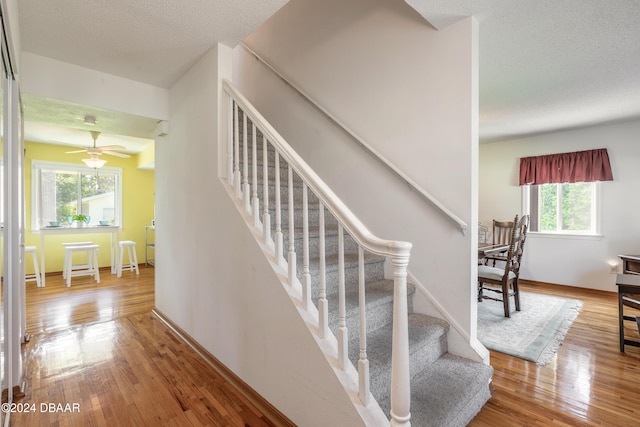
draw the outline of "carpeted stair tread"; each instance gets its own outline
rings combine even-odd
[[[366,285],[366,291],[365,295],[366,301],[367,327],[369,334],[392,321],[393,299],[393,290],[394,284],[392,280],[380,280],[380,281]],[[359,334],[359,295],[357,287],[345,290],[345,314],[347,326],[351,339],[357,341]],[[336,333],[339,321],[338,312],[338,306],[339,302],[337,293],[327,294],[329,318],[329,325],[331,330]],[[415,286],[409,284],[407,290],[409,302],[415,291]],[[350,348],[360,346],[357,342],[354,344],[350,342]],[[314,295],[314,301],[317,301],[317,296]]]
[[[339,280],[338,279],[340,274],[337,254],[327,254],[325,266],[326,288],[327,294],[338,293]],[[384,279],[384,257],[371,254],[365,254],[365,263],[364,267],[366,282],[371,283]],[[352,289],[357,289],[358,283],[359,269],[358,254],[345,254],[344,259],[344,269],[345,287],[347,290]],[[313,296],[319,293],[320,279],[319,258],[310,258],[309,269],[311,277],[311,287]],[[296,262],[297,277],[302,281],[303,266],[300,257]]]
[[[446,321],[426,315],[413,313],[409,315],[409,344],[410,374],[412,378],[419,376],[423,370],[447,352],[447,334],[449,330],[449,325]],[[373,396],[378,400],[384,400],[390,394],[391,373],[392,323],[387,324],[368,334],[367,339],[367,353],[370,363],[370,385]],[[359,356],[359,346],[357,338],[352,338],[349,348],[349,356],[356,367]]]
[[[464,427],[471,421],[490,397],[490,393],[488,385],[493,372],[492,366],[475,362],[448,353],[427,367],[416,377],[412,380],[411,421],[412,426],[429,427]],[[389,398],[378,404],[388,413]]]

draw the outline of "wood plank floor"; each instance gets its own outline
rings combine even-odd
[[[265,417],[219,375],[197,354],[151,313],[154,302],[154,268],[141,268],[139,277],[125,272],[122,280],[106,272],[102,275],[102,283],[98,285],[89,278],[73,278],[72,288],[66,288],[59,275],[47,277],[47,288],[40,289],[29,283],[27,290],[27,330],[33,337],[23,348],[26,358],[26,397],[21,401],[36,412],[12,413],[11,426],[274,426]]]
[[[522,285],[522,290],[575,298],[583,300],[583,307],[578,317],[571,327],[553,362],[544,366],[491,351],[491,363],[495,370],[492,385],[492,397],[470,425],[475,427],[492,426],[640,426],[640,348],[626,347],[624,353],[619,353],[617,295],[612,293],[541,284]],[[629,321],[628,335],[638,337],[638,332]]]
[[[25,403],[36,403],[37,413],[11,414],[12,426],[155,426],[164,425],[259,426],[272,425],[253,407],[161,322],[150,313],[153,306],[153,268],[142,268],[140,278],[130,275],[118,280],[106,272],[99,286],[87,278],[75,278],[70,289],[65,287],[59,275],[47,277],[47,289],[38,289],[30,282],[27,291],[27,328],[33,339],[25,346],[27,381]],[[618,349],[617,304],[616,294],[580,289],[538,284],[523,285],[523,290],[581,299],[584,305],[553,362],[544,366],[495,352],[490,353],[495,372],[492,385],[493,397],[472,422],[470,426],[640,426],[640,348],[628,347],[623,355]],[[81,413],[40,412],[41,403],[78,404]],[[629,325],[628,334],[639,332]]]

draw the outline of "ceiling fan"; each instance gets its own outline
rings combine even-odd
[[[92,147],[66,152],[68,154],[86,152],[90,155],[90,159],[81,159],[88,166],[95,169],[102,167],[107,161],[99,158],[100,155],[105,154],[125,158],[129,158],[129,155],[113,150],[122,150],[126,148],[120,145],[98,146],[96,144],[97,139],[100,134],[98,131],[90,131],[93,139],[93,147]]]

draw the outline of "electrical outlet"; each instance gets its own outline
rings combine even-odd
[[[610,265],[609,273],[612,274],[617,274],[618,272],[618,266],[616,265]]]

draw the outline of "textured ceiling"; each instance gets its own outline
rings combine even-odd
[[[18,6],[21,46],[23,51],[160,87],[168,88],[206,52],[218,42],[233,47],[287,2],[287,0],[198,0],[176,1],[126,0],[19,0]],[[25,108],[25,140],[43,142],[59,141],[73,145],[89,145],[93,142],[88,133],[80,131],[90,129],[77,119],[91,113],[99,119],[95,128],[103,132],[100,138],[102,144],[112,143],[126,146],[129,152],[137,152],[152,140],[139,138],[153,138],[156,123],[148,118],[131,116],[48,99],[23,97]]]
[[[479,23],[480,43],[480,131],[482,140],[501,139],[516,136],[584,126],[613,121],[640,118],[640,2],[633,0],[482,0],[473,2]]]
[[[437,28],[443,28],[472,13],[479,22],[480,96],[480,137],[483,142],[640,117],[640,1],[629,0],[405,0]],[[161,87],[168,87],[217,41],[233,46],[287,1],[283,0],[228,0],[224,1],[194,0],[179,2],[140,0],[19,0],[19,9],[22,50]],[[25,120],[38,121],[38,116],[25,109]],[[25,136],[30,136],[28,122],[25,126]]]
[[[19,9],[22,49],[28,52],[160,87],[167,88],[199,58],[217,42],[233,47],[284,4],[287,0],[198,0],[176,1],[126,0],[19,0]]]

